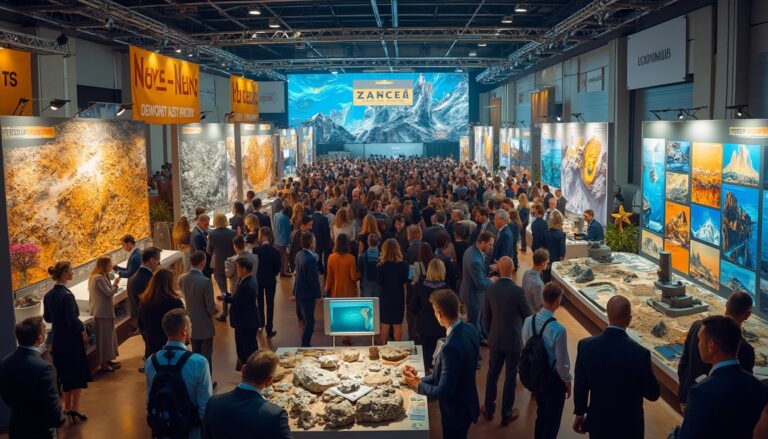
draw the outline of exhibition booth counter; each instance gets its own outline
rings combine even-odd
[[[574,234],[576,228],[575,225],[577,218],[574,214],[567,212],[564,219],[563,230],[566,234],[566,252],[565,259],[587,258],[588,252],[589,243],[586,241],[575,239]],[[530,247],[532,243],[531,223],[530,222],[526,228],[526,237],[528,246]]]
[[[406,343],[392,343],[386,346],[318,348],[278,348],[276,352],[280,359],[280,365],[275,374],[273,384],[263,391],[264,396],[271,402],[285,409],[290,415],[290,427],[294,437],[340,437],[393,438],[404,439],[429,437],[429,421],[426,397],[415,393],[407,387],[402,377],[403,368],[407,365],[416,369],[420,376],[424,376],[424,370],[421,347]]]
[[[649,299],[660,300],[661,294],[653,284],[658,279],[657,272],[658,264],[635,254],[625,253],[614,253],[612,262],[597,262],[589,257],[557,262],[552,265],[552,277],[564,286],[565,294],[571,303],[601,329],[605,329],[608,325],[606,306],[609,299],[616,294],[627,297],[633,305],[633,319],[628,331],[629,336],[652,352],[651,358],[660,382],[676,396],[678,389],[677,369],[688,330],[694,322],[710,315],[722,315],[725,311],[725,299],[679,276],[675,276],[675,280],[681,280],[685,286],[686,293],[709,307],[707,311],[686,316],[672,317],[663,314],[649,304]],[[768,379],[768,322],[754,314],[743,325],[744,336],[755,349],[756,360],[754,374],[762,380]]]

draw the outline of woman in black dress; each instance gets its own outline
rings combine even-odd
[[[184,304],[173,288],[173,271],[163,268],[155,272],[145,291],[141,294],[138,313],[138,326],[145,339],[145,358],[149,359],[151,355],[162,349],[167,342],[167,338],[162,327],[162,319],[168,311],[178,308],[184,308]]]
[[[438,289],[451,289],[446,281],[446,270],[443,260],[436,258],[429,263],[425,280],[421,281],[416,285],[414,294],[409,298],[408,307],[409,312],[416,316],[416,323],[417,329],[423,349],[423,356],[425,371],[429,371],[432,366],[433,357],[438,340],[445,335],[445,330],[436,319],[430,299],[431,294]]]
[[[79,318],[79,310],[74,295],[65,285],[72,280],[74,273],[70,262],[57,262],[55,266],[48,268],[48,272],[56,283],[50,291],[44,296],[44,320],[52,324],[50,340],[54,365],[57,371],[57,375],[63,394],[63,408],[71,423],[87,420],[87,416],[80,413],[80,398],[82,389],[87,388],[87,383],[92,381],[91,373],[86,354],[86,348],[89,338],[83,324]]]
[[[402,323],[405,310],[405,286],[409,280],[409,265],[404,261],[400,246],[394,238],[389,238],[383,244],[378,266],[377,281],[382,288],[380,296],[381,324],[380,343],[386,345],[390,327],[393,326],[395,340],[399,342],[402,338]]]

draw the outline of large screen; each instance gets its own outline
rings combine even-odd
[[[329,335],[373,335],[379,333],[379,305],[378,298],[333,298],[324,300],[324,311],[325,333]]]
[[[316,143],[418,143],[438,141],[458,142],[460,137],[468,134],[468,82],[466,74],[450,73],[353,73],[347,74],[289,74],[288,90],[290,127],[314,126]]]

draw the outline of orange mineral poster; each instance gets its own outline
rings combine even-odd
[[[13,115],[19,103],[20,99],[32,99],[31,53],[7,49],[0,49],[0,98],[0,115]],[[15,115],[31,116],[33,107],[30,103],[24,107],[23,113]]]
[[[133,119],[155,124],[197,123],[200,119],[199,98],[199,65],[155,53],[131,46],[130,55],[131,88],[133,104]]]
[[[234,113],[233,122],[253,122],[259,120],[258,89],[258,82],[242,77],[234,76],[230,76],[231,98],[231,108]]]

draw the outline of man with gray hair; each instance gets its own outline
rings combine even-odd
[[[496,268],[495,263],[505,256],[509,257],[513,261],[515,273],[519,266],[517,256],[517,236],[513,233],[508,225],[509,221],[509,213],[501,208],[495,211],[494,220],[494,225],[498,230],[498,236],[492,252],[492,260],[494,263],[491,267],[493,271]]]

